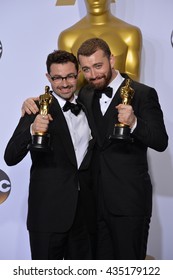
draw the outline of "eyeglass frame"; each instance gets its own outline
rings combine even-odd
[[[68,75],[63,77],[61,76],[53,76],[49,75],[52,81],[56,83],[61,83],[64,79],[68,82],[69,82],[68,79],[71,79],[69,78],[76,80],[78,75],[79,74],[68,74]]]

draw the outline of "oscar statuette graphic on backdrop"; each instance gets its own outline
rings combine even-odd
[[[57,0],[55,5],[58,6],[70,5],[74,5],[76,1],[77,0]],[[115,0],[110,1],[113,3],[115,3]]]
[[[118,1],[113,0],[95,1],[89,0],[79,1],[78,2],[80,6],[82,1],[86,7],[86,15],[76,22],[71,26],[61,31],[58,37],[57,43],[58,49],[62,49],[71,52],[75,55],[77,55],[77,51],[80,46],[85,40],[93,37],[97,37],[105,40],[108,44],[110,48],[112,53],[115,57],[115,68],[121,73],[127,73],[129,77],[133,80],[140,81],[140,66],[141,62],[142,40],[142,34],[140,28],[137,26],[132,25],[113,15],[111,11],[111,6],[118,6]],[[78,79],[78,89],[87,83],[81,70]],[[70,4],[71,0],[62,1],[58,0],[56,6],[65,5],[65,2]],[[72,5],[69,9],[73,9]],[[116,2],[117,4],[111,4]]]

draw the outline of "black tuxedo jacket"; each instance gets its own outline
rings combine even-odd
[[[77,167],[76,157],[69,130],[64,116],[57,100],[53,96],[53,101],[50,107],[49,113],[53,116],[53,120],[49,125],[49,131],[52,151],[48,152],[43,152],[31,151],[32,166],[30,172],[29,194],[28,203],[28,214],[27,223],[28,229],[32,231],[55,232],[66,232],[70,227],[74,219],[78,196],[79,192],[78,187],[80,184],[81,191],[81,195],[83,198],[84,210],[88,226],[90,231],[95,231],[94,224],[95,224],[94,217],[94,203],[90,179],[90,163],[94,141],[95,140],[91,139],[88,147],[88,151],[79,169]],[[19,123],[6,148],[4,158],[7,164],[11,166],[17,164],[25,157],[28,152],[28,146],[31,142],[30,126],[36,115],[26,115],[20,119]]]
[[[155,89],[134,81],[129,85],[135,90],[134,97],[131,104],[133,108],[134,112],[137,117],[137,125],[132,134],[134,141],[133,143],[127,143],[123,141],[112,141],[110,138],[114,128],[114,124],[118,122],[117,117],[118,113],[115,106],[121,103],[120,88],[125,85],[125,80],[116,93],[104,117],[100,117],[95,113],[94,100],[94,90],[88,85],[81,89],[79,93],[79,100],[85,105],[90,121],[92,131],[97,143],[94,153],[93,160],[93,177],[95,181],[96,190],[102,190],[107,209],[112,213],[116,215],[151,215],[152,203],[152,186],[148,172],[147,153],[148,147],[160,152],[165,150],[168,144],[168,138],[165,127],[162,112]],[[127,79],[128,75],[122,74]]]

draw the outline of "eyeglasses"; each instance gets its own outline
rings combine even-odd
[[[53,81],[56,83],[61,83],[64,79],[68,82],[74,82],[76,80],[77,76],[77,74],[70,74],[64,77],[60,76],[52,76],[54,77],[50,76],[50,77],[52,80]]]

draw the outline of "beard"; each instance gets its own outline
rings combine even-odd
[[[112,70],[110,65],[107,75],[97,76],[96,78],[92,79],[92,78],[88,80],[88,82],[94,89],[98,89],[101,90],[107,87],[109,84],[111,80],[112,76]],[[98,82],[99,80],[101,81],[96,84],[93,82],[97,80]]]

